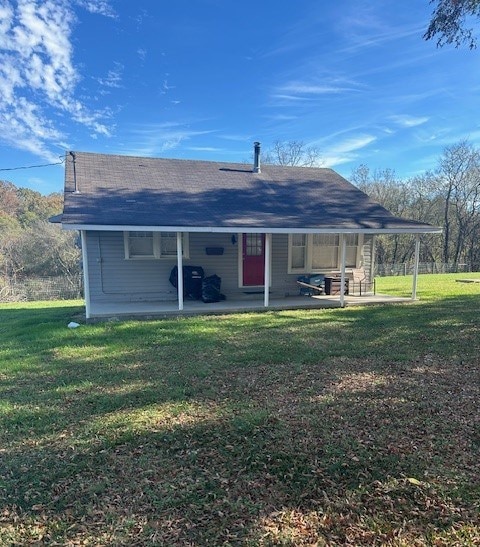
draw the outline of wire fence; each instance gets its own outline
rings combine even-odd
[[[418,274],[457,273],[478,271],[480,265],[473,265],[465,263],[455,263],[420,262],[418,266]],[[412,275],[414,272],[414,262],[410,263],[378,264],[375,269],[375,276],[399,276]]]
[[[10,302],[78,299],[83,297],[83,282],[82,275],[76,276],[53,276],[35,277],[11,280],[0,277],[0,302]],[[464,263],[460,264],[453,264],[429,262],[421,262],[418,270],[420,274],[439,273],[455,273],[480,271],[480,264],[473,265]],[[394,264],[377,264],[375,270],[375,277],[413,275],[414,263],[396,263]]]
[[[76,276],[35,277],[19,279],[14,280],[10,279],[0,278],[0,302],[14,302],[44,300],[56,300],[77,299],[83,297],[83,286],[82,275]]]

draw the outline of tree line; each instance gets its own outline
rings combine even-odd
[[[59,193],[53,193],[45,196],[36,191],[25,188],[18,188],[11,182],[0,180],[0,291],[21,279],[32,277],[61,276],[76,282],[81,269],[78,234],[61,230],[60,225],[50,223],[47,219],[63,211],[63,196]]]
[[[350,180],[376,201],[398,216],[428,223],[442,228],[444,233],[422,235],[421,262],[446,263],[455,268],[464,263],[472,270],[480,270],[480,150],[467,141],[462,141],[444,149],[435,169],[405,180],[398,178],[393,170],[388,168],[372,170],[364,164],[353,170]],[[63,196],[59,192],[44,196],[30,189],[18,188],[9,181],[0,181],[0,289],[18,280],[31,277],[62,276],[76,284],[81,270],[81,255],[78,233],[61,230],[60,226],[50,223],[48,219],[62,210]],[[413,262],[414,239],[406,235],[377,236],[375,264],[381,265]],[[322,165],[320,152],[296,142],[278,142],[266,155],[270,163],[280,163],[286,165]]]
[[[473,270],[480,270],[480,150],[467,141],[462,141],[444,149],[435,169],[406,180],[399,180],[391,169],[384,169],[372,171],[365,165],[361,165],[352,172],[351,181],[370,196],[397,216],[408,218],[441,227],[444,233],[440,234],[422,235],[421,261],[450,264],[454,269],[463,263]],[[414,243],[411,237],[399,235],[378,238],[376,252],[377,264],[405,263],[413,259]]]

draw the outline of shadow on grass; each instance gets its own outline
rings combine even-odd
[[[427,538],[463,525],[478,526],[480,433],[476,407],[479,394],[479,337],[478,299],[472,297],[418,305],[373,307],[328,311],[291,312],[83,326],[73,332],[66,329],[67,310],[42,311],[38,323],[11,310],[0,311],[0,321],[14,317],[3,351],[7,365],[2,372],[3,429],[2,495],[17,542],[31,542],[40,521],[49,542],[93,538],[101,544],[115,543],[212,544],[243,542],[292,545],[323,540],[331,544],[362,543],[368,531],[384,542],[403,533],[407,540]],[[297,538],[301,526],[290,523],[292,513],[313,519],[308,532]],[[29,335],[18,336],[28,321]]]
[[[6,310],[2,312],[13,333],[4,345],[4,374],[1,380],[3,402],[10,408],[3,425],[18,440],[63,428],[73,421],[123,409],[183,400],[216,398],[224,372],[267,365],[287,365],[300,375],[303,367],[314,364],[325,369],[325,380],[336,381],[328,367],[332,358],[343,357],[362,359],[375,371],[394,363],[397,367],[429,354],[462,359],[478,355],[480,348],[476,298],[470,297],[420,305],[381,306],[330,311],[286,312],[145,322],[111,323],[84,327],[74,331],[65,328],[65,321],[76,308],[40,310],[36,321],[31,310]],[[336,374],[341,376],[342,370],[337,367]]]
[[[457,423],[447,423],[445,414],[438,414],[439,408],[458,400],[458,393],[446,397],[446,377],[423,372],[390,386],[326,394],[322,382],[305,393],[286,372],[285,383],[297,392],[292,401],[278,391],[271,391],[267,402],[256,397],[258,388],[250,390],[248,404],[229,413],[227,407],[200,420],[194,412],[191,423],[150,424],[143,430],[119,432],[106,430],[101,440],[93,434],[91,442],[74,446],[68,436],[49,445],[29,446],[10,451],[3,465],[8,485],[5,504],[17,508],[18,514],[49,523],[46,537],[53,541],[91,537],[97,530],[115,529],[118,543],[134,540],[143,545],[154,537],[162,544],[175,545],[239,542],[258,544],[269,528],[288,509],[304,515],[313,511],[332,517],[317,525],[315,535],[331,543],[347,544],[347,527],[337,525],[340,518],[359,533],[355,544],[362,544],[363,526],[369,520],[376,526],[377,539],[402,529],[408,539],[423,537],[469,522],[475,525],[479,499],[479,484],[474,480],[478,454],[466,441],[468,408],[450,410],[458,419]],[[426,382],[434,398],[428,403],[410,386]],[[141,537],[125,522],[144,522]],[[315,373],[311,369],[308,385],[315,383]]]

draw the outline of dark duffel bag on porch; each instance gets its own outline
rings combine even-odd
[[[201,298],[204,303],[211,303],[218,302],[225,299],[225,295],[221,294],[220,290],[221,286],[221,279],[218,275],[213,275],[207,277],[203,279],[202,286],[202,294]]]

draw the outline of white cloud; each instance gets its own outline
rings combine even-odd
[[[121,63],[115,62],[115,68],[108,71],[106,78],[97,78],[97,81],[102,85],[106,87],[113,88],[121,88],[122,75],[124,67]]]
[[[85,9],[91,13],[101,15],[112,18],[116,18],[117,16],[115,12],[107,0],[77,0],[77,4]]]
[[[178,122],[165,122],[158,124],[145,124],[141,126],[134,127],[131,131],[135,145],[131,147],[127,147],[123,152],[133,155],[146,156],[154,156],[160,153],[177,148],[180,144],[197,136],[208,134],[215,132],[214,130],[197,130],[191,129],[189,124]]]
[[[164,80],[162,86],[163,90],[167,91],[171,89],[175,89],[176,86],[173,86],[169,85],[167,80]]]
[[[333,152],[339,154],[346,153],[350,153],[354,151],[358,150],[367,146],[373,142],[376,141],[376,137],[371,135],[361,135],[359,136],[350,138],[330,148],[330,152]]]
[[[92,111],[75,97],[75,88],[81,78],[72,62],[73,52],[71,36],[76,19],[69,0],[0,0],[0,138],[12,146],[29,151],[48,160],[53,158],[49,148],[66,139],[56,127],[56,118],[66,115],[76,122],[89,128],[95,133],[107,135],[111,132],[102,120],[108,112]],[[106,1],[80,1],[76,3],[95,13],[114,16]]]
[[[271,96],[274,99],[285,101],[301,102],[310,101],[311,99],[312,98],[306,97],[302,97],[293,95],[281,94],[275,94]]]
[[[298,116],[279,113],[277,114],[266,114],[261,117],[265,118],[265,119],[277,122],[290,121],[298,119]]]
[[[3,45],[3,41],[5,36],[7,32],[10,28],[12,23],[13,15],[13,10],[11,6],[5,2],[0,3],[0,45]]]
[[[332,168],[339,165],[351,162],[354,159],[346,156],[322,155],[322,167],[328,168]]]
[[[379,11],[375,3],[369,2],[363,2],[361,6],[356,10],[345,10],[341,16],[336,21],[337,30],[343,34],[346,46],[338,51],[341,53],[356,53],[361,50],[368,48],[381,46],[385,44],[405,39],[411,36],[421,36],[424,31],[422,23],[408,24],[402,24],[396,20],[394,25],[386,18],[387,11]]]
[[[405,128],[414,127],[421,125],[427,122],[429,118],[425,116],[418,117],[406,115],[393,115],[388,118],[398,125]]]
[[[159,150],[162,152],[173,149],[177,148],[180,144],[185,138],[183,135],[175,135],[177,136],[172,136],[172,138],[167,139],[160,145]]]
[[[214,147],[208,147],[194,146],[192,147],[188,147],[187,150],[195,151],[214,152],[223,152],[223,149]]]
[[[242,142],[249,141],[253,138],[251,135],[231,134],[220,134],[219,137],[226,140]]]
[[[44,118],[37,107],[23,98],[19,98],[16,102],[15,108],[8,109],[3,108],[0,112],[0,134],[3,140],[12,146],[28,151],[49,161],[56,161],[59,157],[52,152],[46,143],[53,143],[60,142],[62,135],[55,129],[50,121]]]
[[[352,137],[332,146],[324,148],[321,152],[323,163],[326,167],[331,167],[356,160],[358,157],[357,151],[366,147],[377,140],[376,136],[368,135],[357,135],[359,136]]]
[[[306,80],[308,81],[293,80],[274,87],[271,93],[271,97],[277,106],[287,105],[289,106],[293,103],[300,104],[308,101],[312,101],[331,96],[336,96],[354,93],[358,93],[364,90],[366,86],[355,81],[339,76],[326,76],[316,81]]]
[[[350,86],[328,85],[320,85],[298,82],[293,82],[281,87],[280,90],[286,93],[301,95],[315,95],[334,94],[343,93],[347,91],[358,90]]]

